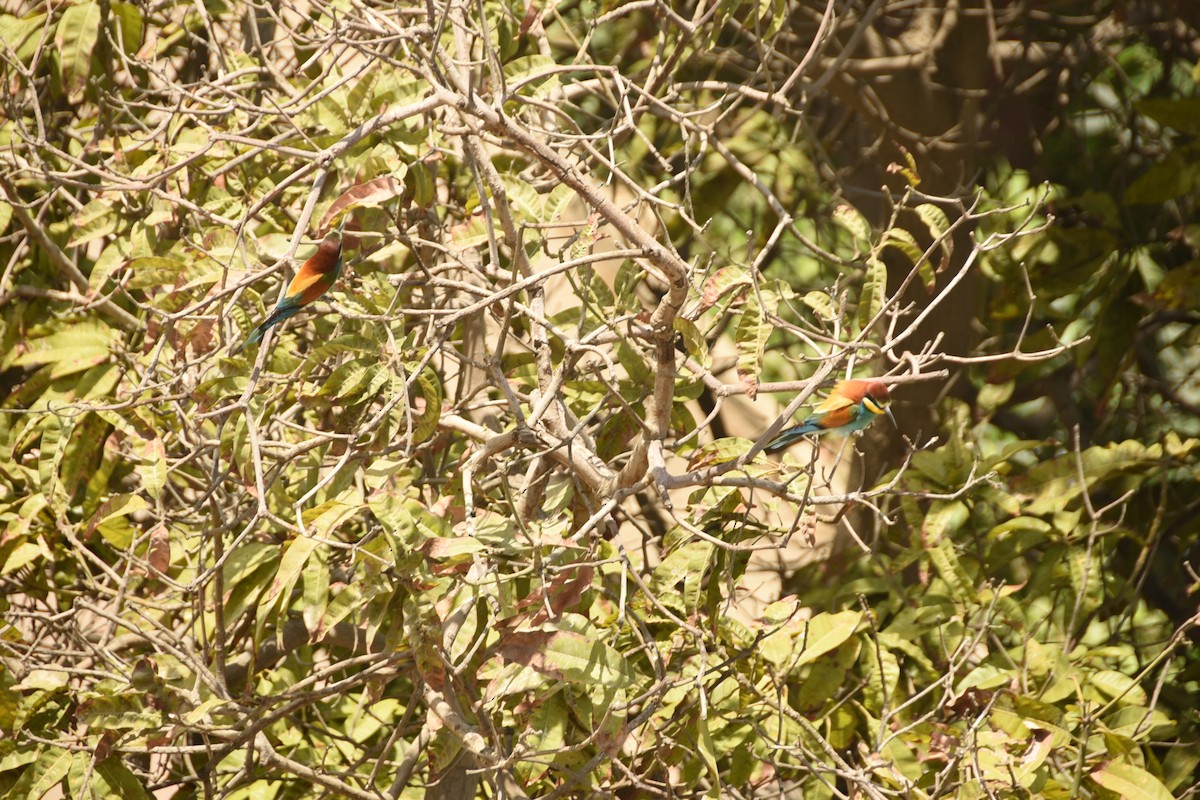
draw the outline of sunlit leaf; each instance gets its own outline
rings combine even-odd
[[[84,91],[91,76],[92,57],[97,45],[101,27],[101,5],[93,0],[85,0],[67,7],[60,19],[56,31],[55,44],[61,56],[64,85],[70,103],[79,103],[83,98]]]
[[[119,216],[109,203],[96,198],[89,203],[72,219],[72,234],[67,246],[75,247],[112,234],[116,229],[119,220]]]
[[[867,260],[862,286],[859,295],[859,301],[857,313],[857,320],[860,326],[864,327],[880,313],[886,301],[887,273],[885,264],[879,259],[872,257]]]
[[[804,664],[812,662],[846,642],[855,632],[863,617],[861,611],[845,611],[836,613],[820,613],[807,621],[803,637],[803,649],[797,663]]]
[[[511,632],[503,635],[496,649],[508,660],[528,666],[553,678],[579,684],[619,688],[631,685],[633,673],[624,657],[616,650],[604,643],[571,630],[561,630],[552,624],[545,624],[537,630]]]
[[[111,0],[109,5],[110,19],[113,29],[114,39],[127,56],[135,56],[143,41],[144,23],[140,9],[133,3],[126,0]]]
[[[1174,796],[1159,780],[1147,771],[1127,763],[1111,761],[1091,771],[1088,776],[1101,786],[1117,794],[1124,800],[1171,800]]]
[[[833,221],[848,231],[854,237],[856,246],[865,249],[871,239],[871,227],[866,218],[856,209],[851,206],[843,204],[838,206],[834,211],[832,217]]]
[[[707,308],[713,306],[724,297],[744,292],[751,284],[751,277],[747,269],[740,266],[728,266],[717,271],[705,281],[702,293],[702,307]]]
[[[773,292],[764,289],[756,293],[749,293],[735,333],[735,340],[738,351],[737,373],[739,379],[747,388],[747,395],[751,400],[756,396],[766,343],[775,328],[767,316],[777,313],[778,296]]]

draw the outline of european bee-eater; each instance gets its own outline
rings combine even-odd
[[[837,383],[827,398],[816,406],[811,414],[801,424],[784,430],[764,448],[766,452],[774,452],[782,449],[807,434],[819,435],[831,432],[851,433],[865,428],[878,417],[886,413],[891,417],[890,402],[890,392],[885,384],[872,380],[845,380]]]
[[[272,313],[260,324],[254,328],[247,338],[230,353],[235,355],[246,346],[260,341],[267,330],[297,313],[304,307],[318,299],[333,286],[340,274],[342,263],[342,240],[339,232],[331,233],[324,238],[315,254],[301,266],[286,289],[281,294]]]

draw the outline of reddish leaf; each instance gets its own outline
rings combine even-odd
[[[735,291],[740,294],[751,285],[750,274],[744,267],[736,266],[721,268],[705,281],[702,296],[702,308],[709,308],[720,299],[731,292]]]
[[[320,225],[320,230],[324,231],[328,230],[333,221],[349,208],[365,206],[377,206],[405,195],[407,188],[402,182],[389,175],[384,175],[352,187],[337,198],[327,211]]]
[[[152,574],[165,576],[170,566],[170,547],[169,534],[165,525],[160,523],[151,530],[146,558]]]
[[[564,612],[577,604],[585,591],[590,587],[594,576],[594,568],[587,566],[570,573],[562,572],[548,585],[543,585],[518,602],[517,609],[522,610],[536,605],[537,610],[531,615],[516,614],[498,622],[498,626],[513,628],[523,625],[534,626],[553,618],[558,618]],[[548,594],[548,604],[544,601]]]

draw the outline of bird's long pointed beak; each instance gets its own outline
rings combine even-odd
[[[897,431],[899,431],[898,423],[897,422],[890,406],[885,409],[887,415],[888,415]]]

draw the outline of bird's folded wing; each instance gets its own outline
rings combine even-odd
[[[311,290],[318,284],[330,276],[314,271],[306,271],[302,269],[291,281],[284,296],[288,298],[298,298],[306,293],[311,294]],[[324,288],[321,288],[312,299],[324,292]]]
[[[844,381],[840,381],[834,387],[829,396],[814,407],[814,413],[826,413],[855,405],[856,401],[847,396],[842,392]]]

